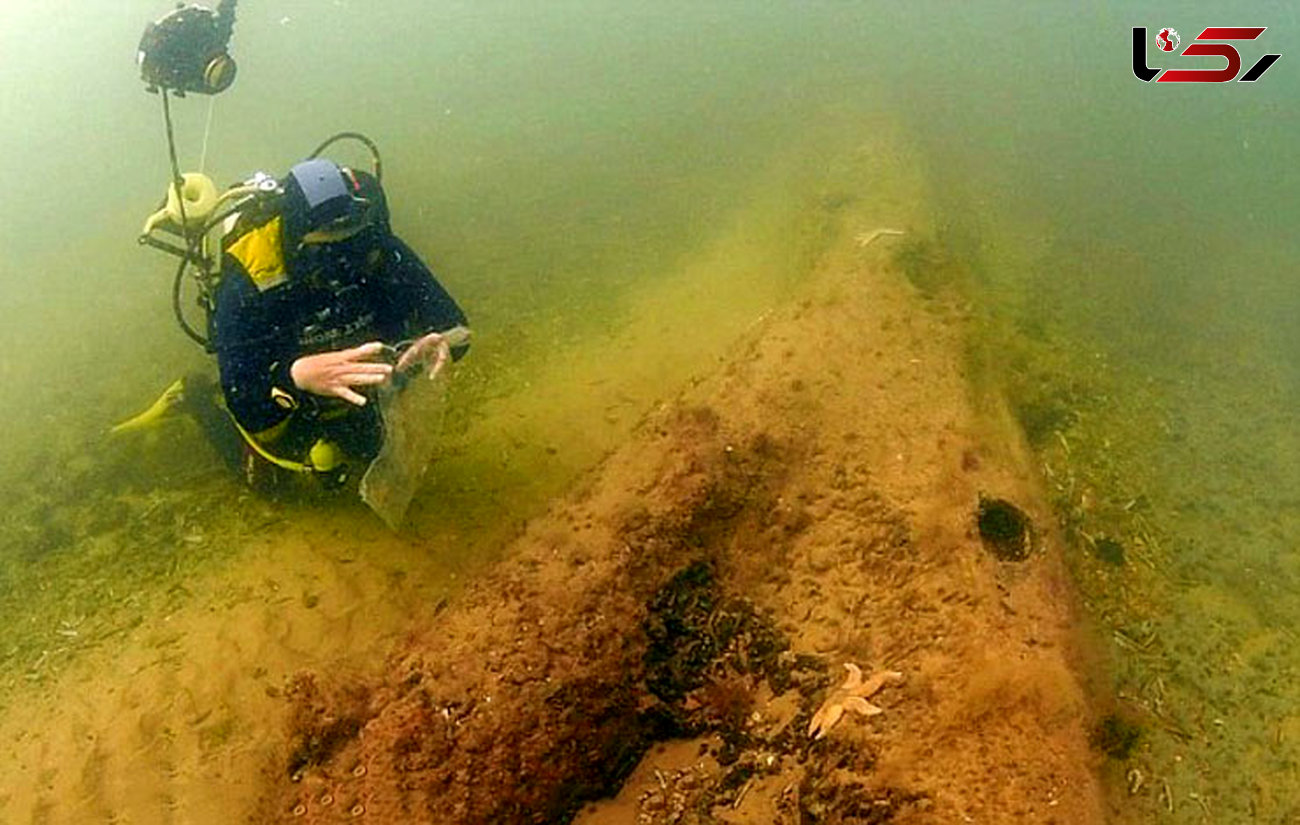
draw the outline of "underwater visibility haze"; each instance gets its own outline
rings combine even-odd
[[[133,666],[141,702],[173,706],[186,670],[248,654],[281,667],[361,662],[401,633],[406,613],[454,593],[525,522],[623,440],[645,414],[711,366],[755,319],[776,310],[857,209],[924,240],[895,261],[924,288],[928,270],[958,272],[979,327],[968,358],[983,391],[1006,394],[1044,473],[1099,652],[1092,680],[1117,747],[1103,747],[1115,821],[1292,822],[1300,813],[1300,644],[1300,500],[1300,292],[1298,288],[1300,24],[1293,4],[919,2],[507,2],[300,0],[240,3],[231,49],[240,71],[230,91],[172,101],[182,169],[203,168],[223,187],[261,170],[280,175],[332,133],[355,129],[380,144],[395,230],[419,252],[466,310],[476,338],[450,393],[445,450],[415,500],[409,526],[395,535],[355,501],[271,503],[244,490],[185,421],[129,441],[105,435],[183,373],[210,364],[171,317],[172,260],[135,243],[170,177],[159,97],[145,92],[133,60],[143,25],[170,10],[168,2],[16,2],[0,6],[0,148],[10,170],[3,209],[0,348],[3,527],[0,543],[0,729],[19,736],[5,758],[17,765],[43,696],[115,691]],[[1268,26],[1259,40],[1238,44],[1246,67],[1264,52],[1282,57],[1255,83],[1143,83],[1132,74],[1131,30],[1146,26],[1148,66],[1214,68],[1216,60],[1158,53],[1154,35],[1172,25],[1187,45],[1205,26]],[[248,706],[196,721],[192,737],[171,737],[168,758],[202,798],[199,751],[246,759],[261,739],[239,739]],[[9,811],[53,809],[52,821],[73,821],[57,799],[76,785],[35,779],[82,770],[70,744],[20,774],[30,787],[0,790],[0,820]],[[234,611],[222,631],[200,644],[188,619],[171,620],[205,599]],[[349,621],[345,638],[327,621],[279,624],[251,606],[282,605]],[[858,160],[882,146],[911,189],[864,174]],[[251,681],[230,695],[266,704],[274,675],[233,670],[221,677]],[[141,786],[99,795],[146,800],[155,789]],[[82,722],[111,724],[107,706]],[[135,740],[103,733],[100,748]]]

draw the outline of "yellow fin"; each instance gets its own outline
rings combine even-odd
[[[174,407],[184,399],[184,379],[178,379],[168,387],[150,407],[135,416],[119,423],[109,430],[112,434],[148,428],[167,418]]]

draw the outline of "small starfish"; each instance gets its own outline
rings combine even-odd
[[[871,716],[883,713],[883,709],[866,700],[887,684],[902,681],[903,674],[896,671],[883,670],[877,671],[864,681],[859,666],[847,662],[844,667],[849,671],[844,683],[834,689],[813,716],[807,733],[815,739],[821,739],[837,724],[847,709],[866,716]]]

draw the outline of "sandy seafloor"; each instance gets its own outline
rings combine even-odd
[[[286,821],[469,822],[548,821],[576,815],[578,822],[1101,822],[1102,795],[1088,733],[1095,720],[1073,667],[1079,638],[1060,543],[1034,465],[1000,399],[973,387],[965,370],[969,308],[958,293],[921,292],[898,271],[894,236],[861,246],[854,237],[886,225],[924,236],[916,192],[899,182],[874,196],[816,204],[817,255],[795,276],[726,290],[743,239],[725,239],[680,277],[648,287],[629,301],[628,323],[593,348],[559,350],[520,398],[493,400],[461,437],[501,444],[499,487],[474,490],[444,473],[415,503],[426,510],[465,505],[459,519],[426,518],[396,537],[356,506],[280,505],[242,494],[224,509],[131,499],[139,520],[165,513],[175,554],[221,547],[223,562],[172,583],[161,599],[114,601],[118,625],[91,644],[75,644],[93,623],[74,615],[50,625],[50,651],[10,684],[0,731],[0,815],[12,822],[179,822]],[[674,651],[676,689],[664,689],[663,631],[650,618],[677,576],[699,564],[709,571],[702,603],[712,636],[688,628],[668,639],[706,645],[707,657]],[[885,711],[869,718],[850,713],[821,741],[809,741],[807,721],[849,663],[903,674],[873,698]],[[1034,552],[1026,561],[1000,562],[981,544],[974,518],[981,493],[1015,501],[1036,523]],[[511,512],[512,457],[537,452],[574,471],[542,503]],[[897,172],[894,154],[872,145],[860,162]],[[729,612],[762,622],[723,633],[711,623]],[[611,778],[624,783],[612,800],[585,800],[589,793]],[[130,540],[125,533],[97,550],[110,553]]]

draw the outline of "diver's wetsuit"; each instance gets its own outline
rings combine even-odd
[[[235,255],[225,254],[212,328],[226,406],[246,432],[260,434],[274,454],[298,460],[318,437],[333,441],[354,457],[370,458],[377,452],[382,436],[374,403],[358,407],[340,399],[317,396],[296,388],[289,374],[293,362],[301,356],[343,349],[378,340],[390,345],[468,324],[463,312],[415,253],[389,230],[385,220],[348,239],[325,245],[300,245],[294,253],[284,255],[284,276],[271,285],[258,281]],[[463,355],[468,345],[451,349],[453,359]],[[290,248],[293,235],[286,231],[284,247]],[[287,421],[282,431],[274,429]]]

